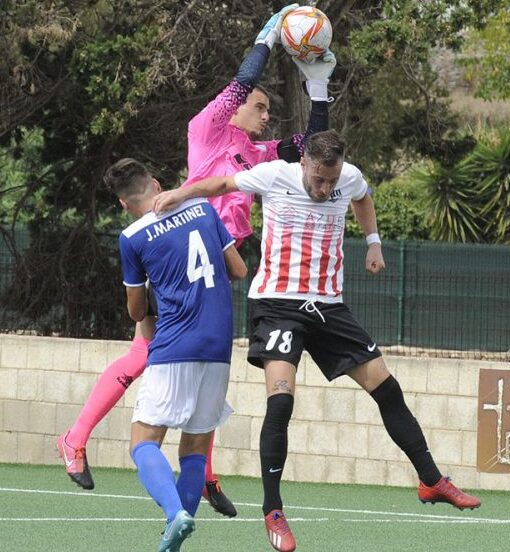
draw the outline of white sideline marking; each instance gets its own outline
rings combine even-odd
[[[333,520],[336,522],[351,523],[406,523],[447,524],[497,524],[495,525],[509,524],[510,520],[470,519],[440,519],[436,520],[426,519],[346,519]],[[56,517],[54,518],[0,518],[0,522],[152,522],[165,523],[164,518],[62,518]],[[236,518],[196,518],[200,522],[211,522],[215,523],[220,522],[230,523],[239,522],[255,522],[260,523],[264,520],[261,518]],[[291,522],[323,522],[330,521],[330,518],[287,518]]]
[[[390,519],[349,519],[335,520],[342,522],[367,523],[377,522],[384,523],[439,523],[445,524],[449,523],[458,524],[502,524],[500,525],[510,524],[510,520],[489,519],[479,518],[468,518],[464,519],[460,518],[454,518],[452,519],[400,519],[396,520]]]
[[[319,512],[340,513],[346,513],[389,516],[419,518],[416,520],[402,520],[406,522],[420,521],[422,523],[428,520],[447,523],[447,522],[468,523],[510,524],[510,519],[496,519],[477,517],[462,518],[458,516],[454,516],[433,514],[425,514],[405,512],[398,512],[358,509],[350,509],[286,505],[284,510],[298,510]],[[66,495],[91,498],[110,498],[140,500],[153,500],[149,497],[132,495],[121,495],[101,493],[81,492],[31,489],[9,488],[0,487],[0,492]],[[237,506],[261,508],[260,504],[235,502]],[[347,519],[338,521],[356,522],[379,521],[377,520],[357,520]],[[0,520],[11,520],[15,518],[0,518]],[[201,521],[213,521],[213,519],[204,519]],[[381,520],[381,522],[389,522],[392,520]],[[219,521],[229,521],[229,519],[222,519]],[[243,518],[232,518],[241,521]],[[288,521],[294,521],[291,517]]]
[[[0,518],[0,522],[5,521],[47,522],[46,521],[54,522],[58,521],[69,522],[152,522],[165,523],[165,518],[108,518],[104,517],[98,518],[69,518],[55,517],[53,518]],[[261,518],[220,518],[216,519],[210,518],[195,518],[200,522],[226,522],[230,523],[235,522],[255,522],[259,523],[264,520]],[[329,521],[329,518],[289,518],[289,521],[296,522],[320,522]]]
[[[149,497],[144,496],[128,495],[104,494],[100,493],[80,492],[63,491],[45,490],[30,489],[8,488],[4,488],[0,487],[0,492],[12,492],[25,493],[44,494],[67,495],[83,497],[108,498],[115,498],[139,500],[153,500]]]

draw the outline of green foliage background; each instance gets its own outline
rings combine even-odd
[[[15,285],[2,294],[2,306],[19,314],[18,320],[40,320],[43,333],[51,330],[44,321],[50,312],[60,320],[52,330],[67,335],[123,336],[131,324],[125,316],[115,242],[110,236],[125,222],[115,201],[101,182],[106,167],[122,156],[135,157],[148,165],[167,188],[180,184],[186,172],[186,123],[232,78],[252,41],[270,14],[285,4],[281,1],[152,0],[41,0],[6,0],[0,6],[0,232],[16,261]],[[477,230],[485,232],[488,240],[507,241],[506,224],[492,217],[506,216],[505,187],[497,183],[507,170],[493,168],[495,182],[479,189],[487,203],[475,209],[464,196],[461,183],[457,188],[460,211],[452,207],[448,186],[437,186],[436,172],[461,171],[459,163],[473,150],[479,153],[471,161],[478,164],[483,154],[474,137],[462,130],[430,63],[435,47],[461,48],[467,36],[494,37],[493,25],[505,25],[508,4],[492,0],[380,0],[324,0],[315,3],[332,19],[337,68],[330,82],[330,92],[335,99],[330,109],[332,125],[344,134],[349,145],[349,160],[360,167],[372,183],[383,237],[392,238],[476,239]],[[295,77],[295,68],[277,46],[265,71],[264,83],[270,91],[273,135],[283,137],[298,130],[297,105],[285,100],[288,85]],[[21,222],[29,228],[31,246],[22,252],[15,238],[14,227]],[[464,231],[441,231],[442,224],[464,217],[468,222],[458,222]],[[479,210],[487,225],[483,226],[469,218]],[[413,177],[415,165],[431,178]],[[358,231],[353,223],[348,223],[351,236]],[[493,83],[484,94],[497,90]]]

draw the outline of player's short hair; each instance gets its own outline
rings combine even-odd
[[[257,90],[258,91],[265,95],[268,99],[269,98],[269,94],[266,88],[263,86],[259,84],[257,84],[253,89],[253,91]]]
[[[148,169],[140,162],[131,158],[123,158],[108,168],[104,176],[104,182],[118,197],[127,197],[144,194],[147,184],[151,181],[152,176]]]
[[[323,165],[330,166],[334,166],[338,161],[343,160],[345,153],[345,143],[336,130],[328,130],[326,131],[318,132],[308,137],[305,146],[304,155]]]

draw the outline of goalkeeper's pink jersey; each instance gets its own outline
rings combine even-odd
[[[248,169],[262,162],[278,159],[277,146],[280,140],[264,141],[251,141],[246,133],[229,123],[239,106],[246,102],[250,89],[236,81],[232,81],[221,93],[190,121],[188,128],[188,177],[184,186],[208,177],[229,175]],[[253,195],[247,195],[240,191],[209,199],[230,233],[236,240],[236,245],[252,233],[250,222],[250,210],[253,200]]]

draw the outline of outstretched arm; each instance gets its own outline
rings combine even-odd
[[[292,137],[283,140],[277,145],[278,158],[286,161],[290,163],[294,162],[298,162],[303,155],[306,142],[309,136],[317,132],[324,131],[329,129],[329,123],[328,102],[324,101],[312,101],[312,105],[307,128],[305,132],[293,135]]]
[[[233,80],[198,115],[193,120],[191,126],[198,130],[202,133],[204,142],[214,137],[214,131],[222,128],[227,124],[240,106],[245,103],[248,95],[259,82],[273,46],[278,40],[284,16],[290,11],[296,8],[299,4],[291,4],[273,15],[266,23],[255,40],[255,45],[243,60]]]
[[[332,51],[328,50],[323,56],[312,63],[308,63],[292,58],[298,67],[302,78],[304,87],[311,99],[312,105],[306,132],[294,135],[290,138],[283,140],[278,146],[278,157],[288,162],[297,162],[303,155],[306,142],[309,136],[317,132],[324,131],[329,129],[329,121],[328,106],[329,100],[327,86],[332,73],[336,65],[336,59]]]
[[[237,82],[246,87],[251,91],[258,83],[262,75],[263,70],[269,57],[270,52],[274,45],[280,41],[280,34],[283,20],[289,12],[299,7],[299,4],[294,3],[285,7],[275,14],[267,21],[255,40],[255,45],[250,52],[244,59],[234,79]]]
[[[185,200],[199,197],[211,197],[225,194],[230,192],[239,191],[235,183],[234,176],[214,176],[197,182],[191,185],[163,192],[155,196],[153,204],[153,211],[158,214],[171,210],[177,207]]]
[[[352,200],[351,205],[355,215],[367,239],[368,249],[366,259],[366,270],[372,274],[376,274],[385,268],[385,262],[382,254],[381,243],[377,231],[376,215],[373,200],[367,192],[360,200]]]

